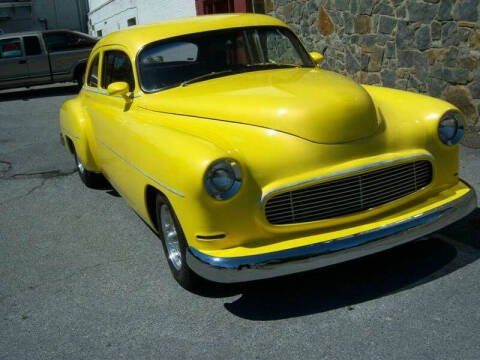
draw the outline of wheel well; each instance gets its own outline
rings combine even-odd
[[[73,142],[69,137],[66,137],[66,143],[69,150],[72,154],[75,154],[75,150]]]
[[[77,65],[74,71],[74,79],[77,79],[81,74],[82,78],[82,83],[84,79],[84,75],[86,70],[86,63],[81,63]]]
[[[157,223],[155,206],[156,206],[155,202],[157,193],[161,193],[163,196],[164,194],[156,188],[150,185],[147,185],[145,193],[145,196],[147,211],[151,221],[157,231],[159,230],[159,227]]]

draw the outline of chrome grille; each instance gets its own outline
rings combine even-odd
[[[428,161],[423,160],[414,162],[392,166],[349,177],[339,179],[284,193],[274,196],[267,201],[265,207],[266,218],[270,223],[275,225],[299,223],[314,221],[342,216],[355,213],[385,204],[413,193],[431,183],[432,179],[432,164]]]

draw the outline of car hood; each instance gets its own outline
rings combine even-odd
[[[350,79],[335,73],[319,69],[296,68],[255,71],[198,82],[182,87],[173,88],[143,97],[140,106],[149,110],[253,125],[287,133],[318,143],[343,143],[370,136],[376,132],[379,126],[375,107],[367,91]]]

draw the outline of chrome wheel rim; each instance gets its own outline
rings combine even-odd
[[[78,171],[83,174],[85,170],[84,166],[83,165],[79,159],[77,155],[76,158],[75,156]]]
[[[180,270],[182,266],[182,259],[180,249],[177,229],[171,212],[169,208],[166,204],[162,204],[160,211],[161,221],[161,225],[163,236],[168,253],[168,257],[176,270]]]

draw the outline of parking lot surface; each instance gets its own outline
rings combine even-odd
[[[316,271],[272,280],[240,285],[209,287],[197,295],[179,288],[171,276],[158,238],[113,190],[93,190],[85,188],[74,170],[73,159],[59,143],[58,111],[62,102],[75,95],[75,86],[55,86],[30,90],[20,89],[0,92],[0,359],[250,359],[480,359],[480,210],[424,241],[412,243],[377,255]],[[480,192],[480,150],[461,148],[461,175]]]

